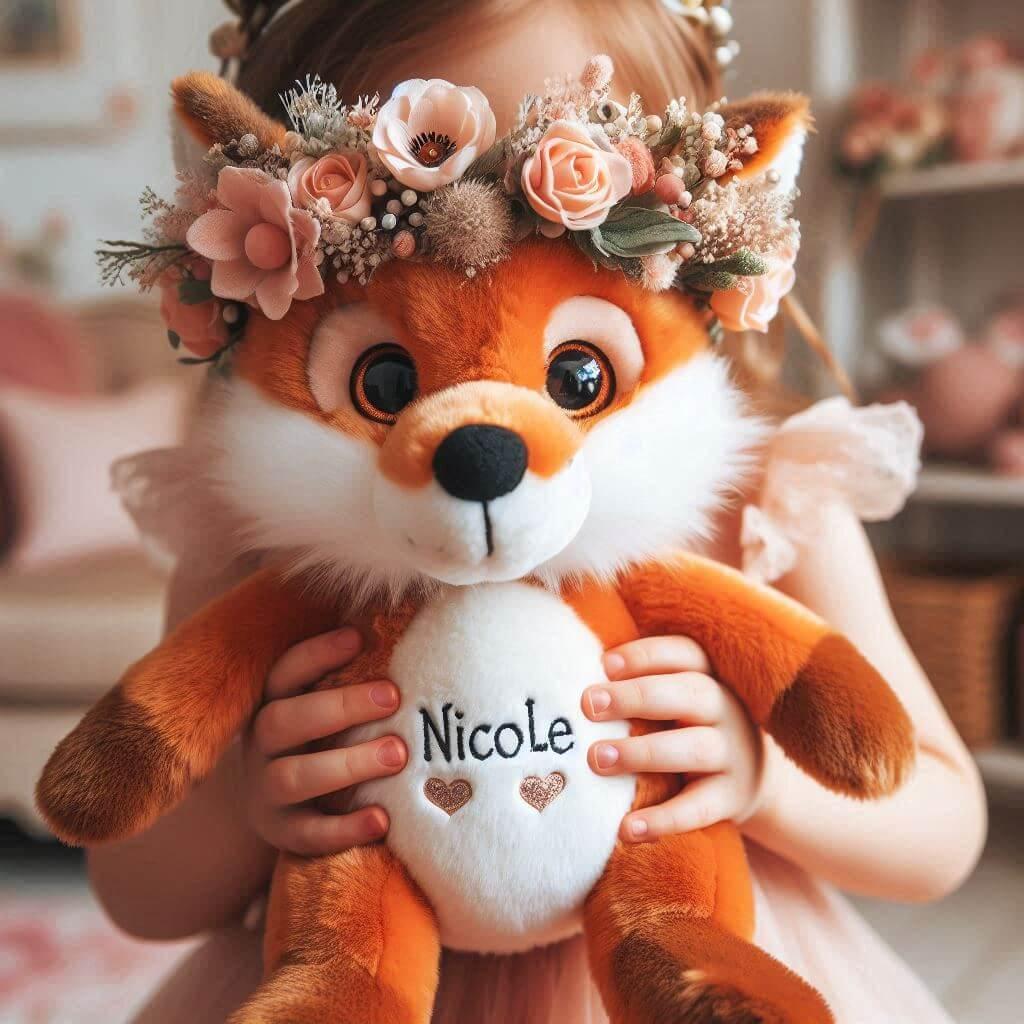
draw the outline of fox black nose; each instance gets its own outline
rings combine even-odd
[[[441,486],[453,497],[466,501],[489,502],[513,491],[523,479],[527,468],[528,454],[525,443],[519,435],[505,428],[491,425],[467,425],[454,430],[437,448],[433,461],[434,475]]]

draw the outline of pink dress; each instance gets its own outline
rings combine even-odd
[[[743,568],[753,578],[772,583],[795,565],[801,544],[814,533],[814,512],[829,499],[845,498],[865,521],[889,518],[899,510],[917,480],[921,428],[913,411],[903,404],[855,409],[843,398],[824,401],[782,423],[768,449],[758,506],[744,508],[742,523]],[[953,1024],[937,1001],[836,890],[753,843],[747,843],[756,894],[756,943],[806,978],[823,993],[841,1024]],[[517,957],[446,956],[434,1024],[608,1024],[590,977],[581,938]],[[221,932],[192,954],[133,1024],[163,1024],[187,1018],[195,1024],[218,1024],[252,990],[259,978],[260,939],[258,927]],[[147,533],[161,536],[173,550],[176,538],[155,520],[168,515],[168,501],[142,502],[145,487],[135,487],[135,503]],[[158,461],[121,467],[122,480],[148,478],[167,499]]]

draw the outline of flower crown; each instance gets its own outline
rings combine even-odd
[[[544,94],[523,99],[512,132],[499,140],[491,107],[481,91],[438,80],[404,82],[382,106],[376,96],[345,106],[332,86],[313,76],[282,96],[291,130],[269,119],[232,87],[211,75],[190,75],[174,84],[180,114],[207,141],[220,137],[196,168],[182,171],[173,203],[147,190],[140,201],[148,223],[143,243],[109,242],[98,253],[103,281],[114,284],[126,273],[144,289],[160,286],[172,344],[191,350],[190,362],[219,362],[240,338],[251,309],[275,321],[286,315],[292,303],[320,296],[331,279],[365,285],[380,266],[393,260],[432,260],[473,277],[507,256],[515,241],[536,234],[573,243],[599,267],[615,269],[652,291],[677,288],[729,321],[722,313],[752,295],[752,280],[766,275],[783,292],[790,287],[800,228],[790,214],[795,191],[772,169],[751,177],[749,166],[767,162],[759,137],[744,117],[748,112],[798,120],[800,141],[807,123],[805,100],[763,97],[743,106],[690,113],[684,99],[671,101],[663,115],[647,114],[635,93],[624,107],[611,99],[612,62],[601,55],[588,61],[580,77],[547,82]],[[733,301],[718,303],[715,297],[731,292]]]

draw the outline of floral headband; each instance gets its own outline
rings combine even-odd
[[[148,223],[144,242],[109,242],[98,253],[103,281],[114,284],[126,273],[144,289],[160,286],[172,344],[192,351],[188,362],[219,362],[241,338],[250,310],[279,321],[293,304],[322,295],[329,280],[367,284],[379,266],[394,260],[437,261],[472,277],[506,257],[515,242],[532,234],[571,242],[600,267],[617,270],[651,291],[679,289],[716,314],[729,328],[761,327],[791,285],[800,227],[790,215],[795,192],[772,168],[754,177],[738,177],[761,151],[762,141],[742,115],[776,105],[787,117],[800,119],[800,143],[808,119],[803,99],[765,97],[729,110],[717,104],[705,113],[689,112],[685,100],[673,100],[662,115],[647,114],[635,93],[624,107],[611,99],[612,62],[600,55],[589,60],[579,77],[548,82],[544,94],[524,98],[511,133],[497,140],[494,114],[481,91],[436,79],[403,82],[382,106],[375,96],[345,106],[333,86],[311,77],[282,96],[291,130],[270,120],[237,91],[214,76],[195,74],[174,83],[179,111],[206,141],[219,137],[198,167],[181,172],[173,203],[147,189],[140,202]],[[750,307],[757,277],[773,282],[765,311],[737,323],[736,306]]]

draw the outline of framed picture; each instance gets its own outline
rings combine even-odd
[[[32,65],[59,65],[74,59],[78,46],[75,0],[5,0],[0,7],[0,67]]]
[[[119,0],[0,0],[0,149],[107,144],[123,135],[135,123],[139,105],[132,89],[146,56],[140,40],[145,38],[143,5]]]

